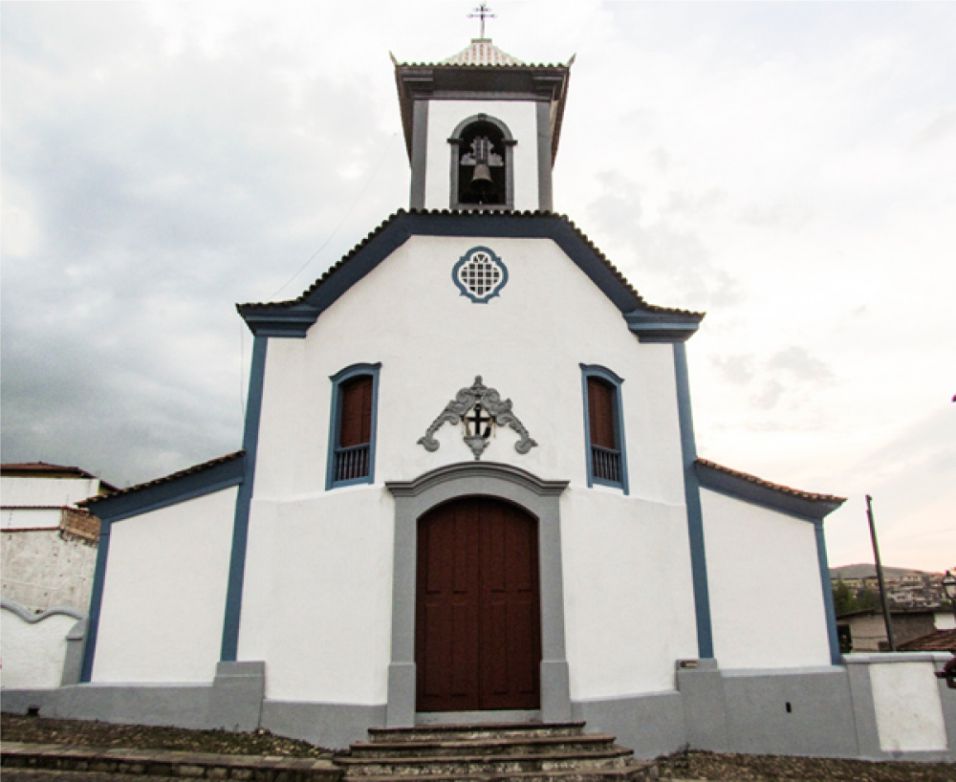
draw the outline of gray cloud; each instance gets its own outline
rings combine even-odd
[[[916,140],[916,144],[933,144],[956,135],[956,109],[950,109],[939,112],[917,135]]]
[[[795,379],[805,381],[830,381],[834,376],[830,367],[822,360],[812,355],[804,348],[800,346],[790,346],[773,354],[767,362],[767,367],[772,370],[780,370],[788,373]]]
[[[722,196],[713,190],[700,194],[675,191],[669,195],[669,214],[653,221],[644,220],[642,204],[642,188],[634,179],[618,171],[604,170],[596,174],[602,185],[602,194],[587,205],[587,212],[601,237],[609,237],[612,245],[622,249],[636,259],[634,273],[630,275],[640,288],[646,279],[659,279],[667,290],[680,294],[679,303],[689,307],[701,308],[711,305],[730,305],[740,300],[739,285],[731,275],[713,263],[711,256],[698,233],[681,225],[673,218],[711,208]],[[626,265],[619,257],[616,262]]]
[[[715,356],[711,358],[711,363],[718,368],[723,378],[736,385],[745,385],[751,382],[755,375],[754,365],[756,360],[752,354],[735,354],[737,355]]]
[[[777,406],[781,400],[786,390],[784,384],[775,378],[771,378],[763,383],[760,391],[756,394],[750,397],[750,400],[755,407],[762,410],[769,410]],[[775,429],[777,425],[773,425]]]
[[[3,53],[4,270],[2,328],[3,460],[70,461],[120,484],[143,480],[240,447],[241,430],[240,324],[232,302],[265,299],[288,280],[337,224],[342,227],[323,252],[283,292],[293,297],[404,199],[403,148],[396,132],[378,128],[378,107],[366,98],[371,88],[354,75],[348,85],[331,76],[291,81],[278,65],[246,57],[241,49],[214,59],[189,46],[175,56],[162,55],[161,31],[145,23],[140,6],[121,4],[107,29],[99,27],[83,40],[62,28],[74,23],[86,31],[98,17],[90,9],[4,6]],[[7,234],[12,213],[33,227],[30,239],[13,243]],[[314,108],[334,104],[334,120]],[[67,52],[52,43],[68,41]]]

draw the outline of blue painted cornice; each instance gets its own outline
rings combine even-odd
[[[683,342],[690,338],[696,332],[704,314],[694,313],[672,312],[660,312],[637,309],[631,312],[625,313],[624,317],[630,330],[637,335],[639,341],[649,343],[666,343]]]

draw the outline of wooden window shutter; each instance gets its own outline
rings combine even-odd
[[[610,384],[598,378],[589,377],[587,381],[588,387],[588,407],[591,444],[614,450],[618,448],[615,423],[615,401],[616,389]]]
[[[339,447],[346,447],[365,444],[369,444],[371,436],[372,376],[365,375],[346,381],[340,388],[341,407],[340,412]]]

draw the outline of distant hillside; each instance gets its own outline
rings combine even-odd
[[[876,576],[875,565],[867,563],[862,563],[833,567],[829,570],[831,579],[863,578]],[[941,575],[930,571],[923,571],[915,569],[884,566],[883,571],[886,578],[896,579],[908,575],[914,574]]]

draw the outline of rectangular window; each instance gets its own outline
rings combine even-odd
[[[595,483],[619,487],[627,493],[627,471],[624,447],[620,390],[622,379],[604,367],[582,364],[585,413],[587,472],[588,486]]]
[[[331,378],[333,383],[332,421],[330,431],[329,464],[327,474],[327,488],[356,483],[371,483],[373,478],[377,383],[379,364],[373,365],[363,364],[349,367]]]

